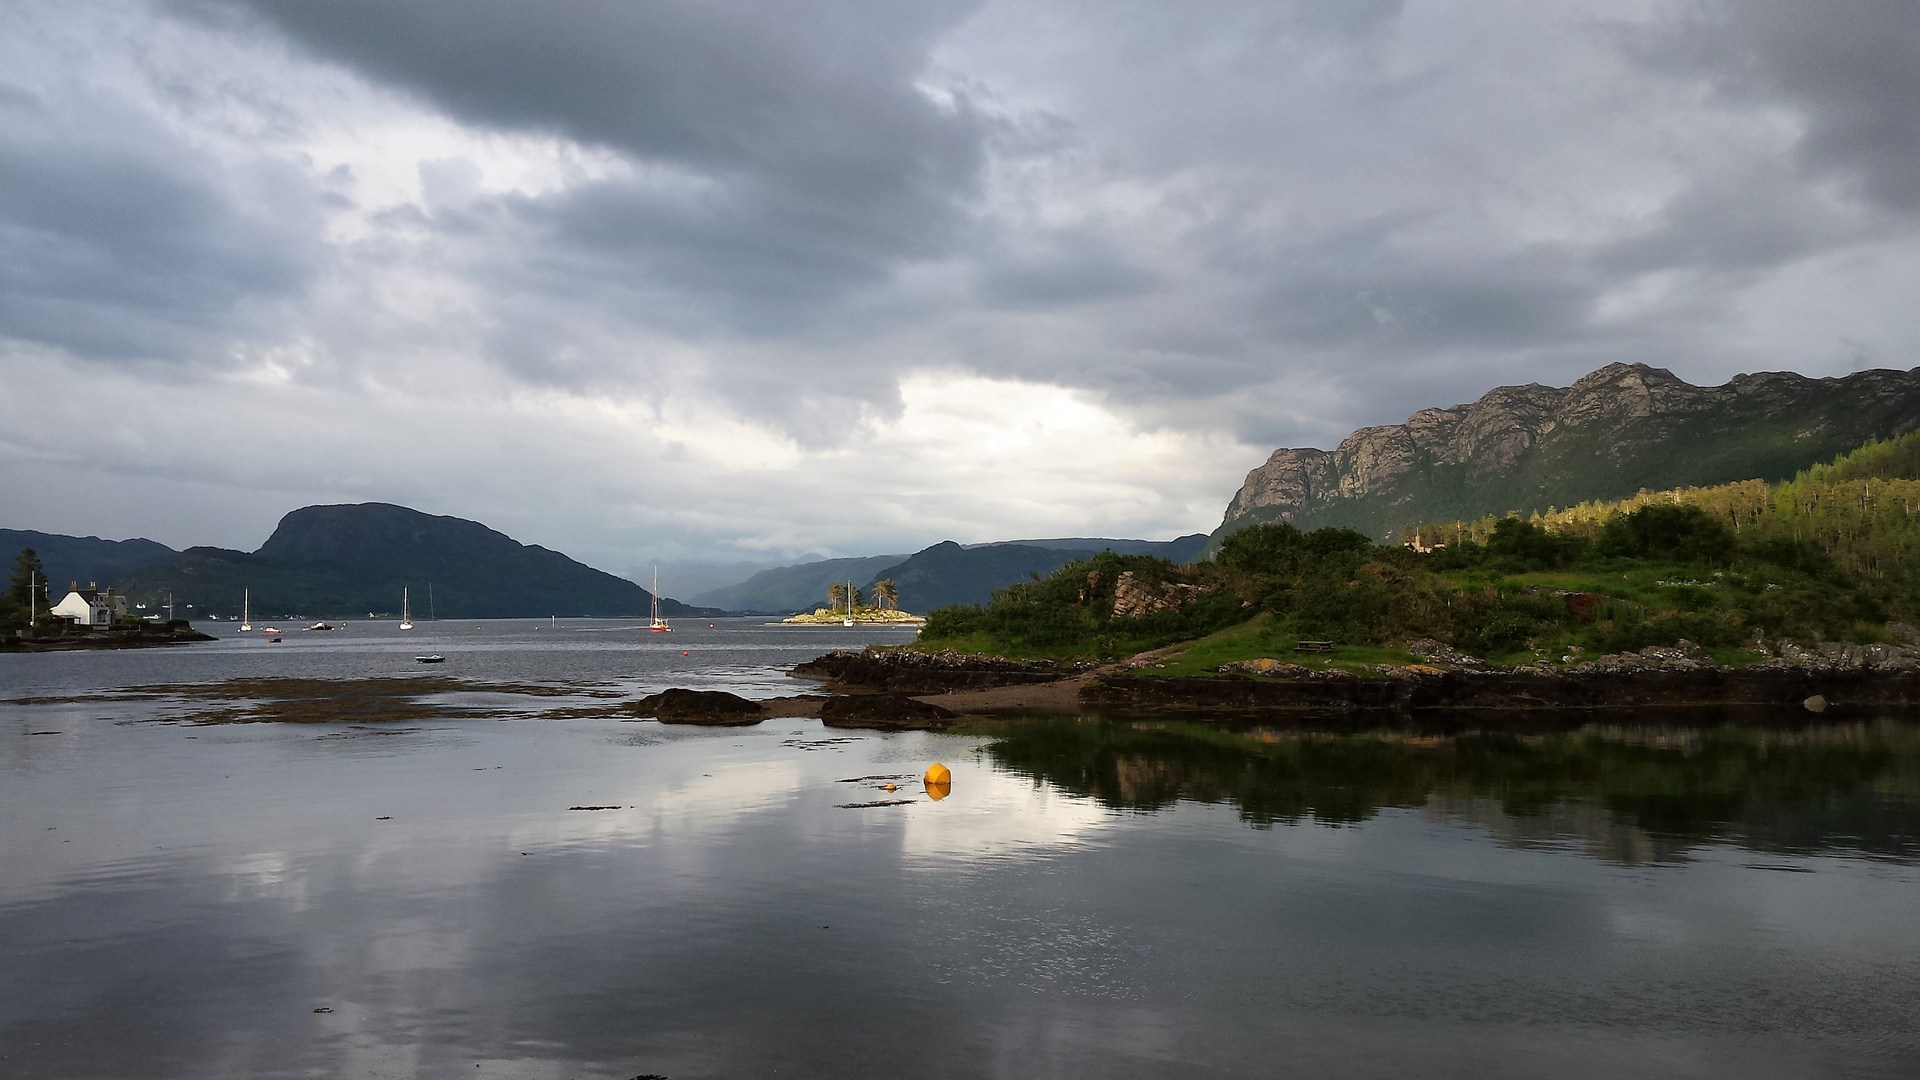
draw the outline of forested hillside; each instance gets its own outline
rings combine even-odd
[[[1747,546],[1812,544],[1841,570],[1907,596],[1920,595],[1920,432],[1867,445],[1828,464],[1811,467],[1786,482],[1771,485],[1755,480],[1722,485],[1640,493],[1632,498],[1549,509],[1531,520],[1551,534],[1598,540],[1611,520],[1647,506],[1672,505],[1696,507],[1722,521]],[[1489,516],[1475,522],[1430,526],[1410,531],[1408,538],[1423,547],[1490,538],[1500,521]]]

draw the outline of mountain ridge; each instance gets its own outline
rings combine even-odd
[[[0,554],[10,568],[14,557],[22,549],[33,549],[40,560],[53,587],[56,603],[71,582],[84,585],[95,580],[103,586],[115,582],[130,571],[177,555],[176,550],[145,537],[114,541],[94,536],[81,537],[30,530],[0,529]]]
[[[1742,374],[1714,388],[1696,386],[1647,364],[1613,364],[1594,371],[1562,389],[1536,384],[1496,387],[1472,403],[1417,411],[1403,424],[1360,428],[1330,451],[1307,447],[1276,449],[1245,481],[1229,504],[1210,547],[1237,527],[1284,520],[1305,529],[1327,526],[1356,528],[1381,540],[1411,526],[1516,511],[1523,514],[1584,500],[1622,498],[1636,492],[1755,479],[1774,482],[1875,439],[1895,437],[1920,427],[1920,370],[1873,369],[1819,380],[1788,371]]]
[[[398,611],[403,587],[412,591],[417,616],[432,609],[449,618],[545,617],[551,615],[610,617],[646,615],[652,595],[636,583],[596,569],[541,546],[523,544],[481,523],[385,503],[313,505],[288,512],[262,547],[252,553],[198,546],[129,573],[119,590],[137,602],[159,603],[170,590],[178,604],[192,603],[199,612],[238,613],[244,591],[250,591],[255,613],[334,617]],[[696,615],[710,612],[662,597],[663,615]]]

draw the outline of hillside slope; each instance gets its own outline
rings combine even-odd
[[[1783,372],[1742,375],[1719,387],[1694,387],[1661,368],[1617,364],[1597,370],[1564,389],[1535,384],[1497,388],[1471,404],[1417,412],[1404,424],[1360,429],[1331,451],[1308,448],[1279,449],[1250,474],[1230,504],[1214,540],[1249,524],[1284,521],[1305,529],[1329,526],[1354,528],[1382,540],[1409,526],[1517,512],[1524,515],[1581,501],[1623,498],[1640,490],[1712,485],[1748,479],[1776,482],[1873,440],[1904,434],[1920,425],[1920,371],[1870,370],[1839,378],[1815,379]]]
[[[848,581],[864,582],[878,571],[903,561],[907,556],[898,554],[820,560],[763,570],[740,583],[706,591],[692,598],[694,603],[734,611],[764,614],[788,614],[810,610],[828,603],[828,590],[831,585]]]
[[[103,587],[117,582],[131,570],[161,561],[177,554],[172,548],[144,538],[113,541],[91,536],[77,537],[26,530],[0,529],[0,555],[9,568],[20,549],[31,548],[37,553],[53,587],[56,601],[71,582],[77,582],[84,588],[89,581],[96,581]]]
[[[240,611],[243,589],[250,589],[254,614],[265,617],[291,613],[320,617],[364,616],[370,612],[398,612],[403,587],[412,589],[416,616],[427,616],[430,604],[440,617],[467,618],[646,615],[651,595],[635,583],[595,569],[543,547],[522,544],[482,524],[458,518],[430,515],[388,503],[305,507],[285,515],[267,542],[255,553],[199,546],[127,575],[120,588],[136,602],[155,603],[171,589],[178,604],[194,603],[196,611],[228,614]],[[695,609],[663,597],[662,610],[671,615],[694,613]]]

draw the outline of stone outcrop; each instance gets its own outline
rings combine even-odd
[[[1141,618],[1167,611],[1176,610],[1194,596],[1205,590],[1200,586],[1178,582],[1163,582],[1156,584],[1138,579],[1132,571],[1123,571],[1116,580],[1114,601],[1111,614],[1113,618]],[[1096,575],[1089,575],[1090,585]]]
[[[767,717],[767,710],[757,703],[734,694],[720,691],[699,691],[681,688],[671,688],[636,701],[632,708],[638,714],[653,717],[663,723],[714,726],[746,726],[759,723]]]
[[[1357,528],[1382,539],[1407,526],[1634,495],[1638,490],[1714,484],[1757,478],[1774,481],[1875,439],[1905,433],[1920,425],[1920,371],[1871,370],[1840,378],[1812,379],[1792,373],[1740,375],[1720,387],[1695,387],[1661,368],[1617,363],[1593,372],[1564,389],[1535,384],[1497,388],[1471,404],[1420,410],[1403,424],[1359,429],[1332,450],[1281,448],[1250,473],[1227,509],[1217,538],[1244,524],[1285,520],[1304,528],[1332,525]]]

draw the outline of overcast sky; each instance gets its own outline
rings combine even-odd
[[[1355,427],[1472,399],[1502,382],[1566,383],[1604,362],[1645,360],[1699,383],[1769,368],[1823,375],[1920,364],[1920,3],[1905,0],[1541,3],[1537,0],[875,0],[12,0],[0,16],[0,526],[255,548],[283,512],[306,503],[381,500],[472,518],[622,573],[656,558],[773,561],[804,551],[856,555],[1025,535],[1168,536],[1212,528],[1243,475],[1277,445],[1331,446]]]

